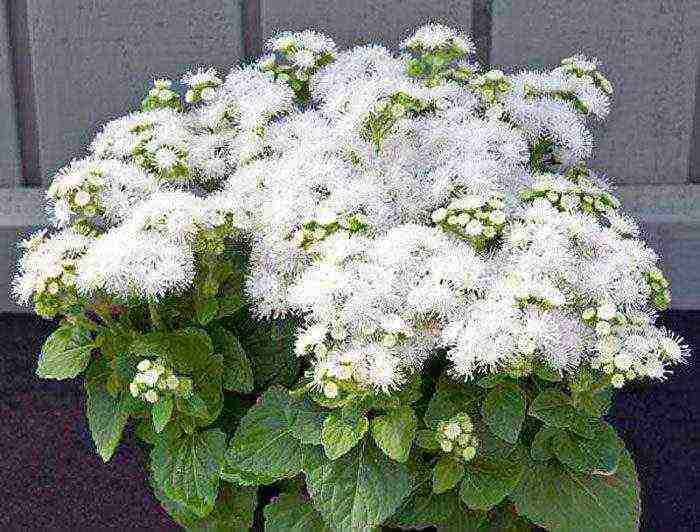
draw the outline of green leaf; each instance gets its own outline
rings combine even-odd
[[[372,420],[372,433],[378,447],[391,458],[400,462],[406,462],[408,458],[412,445],[418,421],[413,409],[409,407],[401,407],[390,411],[384,415],[378,416]]]
[[[294,352],[294,343],[296,335],[296,324],[290,320],[279,322],[262,322],[257,320],[250,319],[237,324],[238,336],[245,351],[254,369],[255,387],[260,389],[275,384],[291,387],[297,380],[300,367],[300,360]]]
[[[559,461],[573,470],[579,472],[594,472],[604,474],[611,474],[616,470],[620,456],[621,448],[615,430],[606,423],[601,425],[595,438],[591,439],[581,437],[566,431],[560,432],[552,439],[552,448]]]
[[[246,303],[241,294],[234,294],[226,296],[218,298],[218,318],[222,318],[236,314],[240,310],[244,307]]]
[[[482,407],[482,416],[493,433],[510,443],[516,442],[525,418],[525,397],[521,389],[516,384],[500,384],[490,390]]]
[[[467,466],[460,490],[460,497],[469,508],[483,510],[489,510],[503,500],[517,484],[520,478],[523,464],[527,454],[522,447],[517,447],[510,455],[504,458],[494,459],[485,458]]]
[[[226,443],[226,435],[216,428],[207,431],[197,432],[191,435],[185,435],[174,441],[163,439],[151,450],[151,467],[156,485],[162,488],[166,496],[180,503],[200,517],[205,517],[212,511],[217,496]]]
[[[425,490],[419,490],[407,499],[386,524],[404,529],[412,529],[421,530],[431,525],[435,526],[446,525],[455,521],[457,513],[462,513],[461,502],[454,492],[435,494],[431,489]]]
[[[394,513],[410,491],[410,477],[406,466],[389,459],[366,437],[353,450],[334,461],[324,460],[307,471],[307,483],[314,505],[321,514],[327,524],[332,524],[335,530],[362,530],[377,526]]]
[[[60,379],[74,378],[86,368],[90,360],[91,351],[94,346],[90,333],[87,329],[73,326],[63,325],[50,335],[45,342],[41,351],[36,372],[37,376],[41,378]]]
[[[437,463],[433,471],[433,491],[437,494],[443,493],[452,489],[462,480],[465,472],[465,468],[463,463],[448,456],[443,456]]]
[[[483,523],[480,532],[534,532],[534,527],[524,518],[518,515],[513,514],[509,509],[504,509],[501,511],[497,511],[490,522],[486,521]]]
[[[143,419],[141,419],[136,422],[135,429],[135,433],[138,438],[147,443],[154,445],[158,442],[161,437],[161,435],[155,432],[152,421],[150,421]]]
[[[452,418],[462,411],[462,405],[453,399],[453,395],[448,392],[439,391],[434,394],[429,403],[424,416],[425,424],[431,429],[438,429],[440,422],[448,420]]]
[[[216,318],[218,314],[218,307],[219,305],[217,299],[209,299],[197,308],[196,314],[197,320],[201,325],[206,325]]]
[[[607,387],[595,392],[583,392],[577,395],[577,406],[588,414],[599,418],[607,414],[612,404],[613,392],[612,387]]]
[[[367,432],[369,427],[369,422],[362,412],[355,409],[341,409],[343,410],[331,412],[324,421],[322,430],[321,439],[326,455],[329,459],[334,460],[348,452],[360,441]]]
[[[212,512],[203,520],[199,521],[188,527],[188,530],[199,531],[234,532],[248,532],[252,529],[255,508],[257,503],[257,489],[252,487],[226,486],[219,496]]]
[[[553,532],[627,532],[639,530],[640,504],[637,478],[634,466],[628,452],[624,450],[616,473],[610,476],[590,475],[575,473],[555,461],[544,463],[535,463],[527,467],[518,485],[512,492],[511,497],[521,515]]]
[[[490,525],[488,514],[476,511],[456,511],[453,520],[447,525],[439,528],[440,532],[493,532],[495,531],[504,532],[508,529],[492,528]],[[509,529],[508,532],[514,532]]]
[[[372,397],[370,404],[370,408],[387,409],[397,408],[403,405],[413,404],[420,400],[422,396],[422,390],[421,386],[422,380],[420,375],[416,372],[412,372],[408,377],[406,382],[402,386],[400,390],[390,394],[378,394]]]
[[[599,418],[606,414],[610,407],[612,402],[613,390],[611,386],[607,386],[601,389],[597,389],[601,378],[600,372],[594,371],[585,367],[580,367],[577,371],[570,376],[568,384],[571,390],[572,398],[572,404],[589,415]]]
[[[86,378],[85,386],[87,395],[86,400],[86,414],[90,430],[98,453],[105,463],[111,458],[121,438],[128,416],[119,410],[119,399],[109,393],[101,380],[105,375],[90,375],[91,371],[88,371],[88,378]]]
[[[416,442],[417,446],[423,449],[428,450],[436,450],[440,448],[440,446],[435,430],[430,430],[422,429],[417,432]]]
[[[330,529],[326,526],[321,517],[310,502],[305,501],[299,496],[285,493],[281,495],[277,501],[268,505],[264,508],[265,526],[265,532],[330,532]]]
[[[540,393],[534,400],[530,406],[529,413],[534,417],[539,419],[548,425],[564,428],[571,426],[575,415],[575,411],[568,396],[556,389],[547,389]]]
[[[161,433],[170,419],[173,411],[174,403],[173,399],[169,395],[164,397],[161,397],[159,401],[153,405],[151,411],[155,433]]]
[[[534,437],[530,453],[533,460],[540,461],[545,461],[554,457],[554,452],[552,449],[552,439],[559,434],[563,429],[558,428],[545,425],[540,430]]]
[[[545,362],[540,362],[535,365],[534,372],[536,376],[545,381],[550,382],[562,382],[562,377],[560,373]]]
[[[230,332],[222,327],[214,327],[209,330],[216,352],[221,353],[223,357],[223,385],[225,390],[232,391],[237,391],[243,393],[248,393],[252,392],[254,385],[253,373],[252,366],[238,338]]]
[[[178,410],[186,414],[195,418],[200,418],[205,420],[210,418],[210,416],[207,404],[197,393],[191,393],[186,396],[177,399],[177,403]]]
[[[477,385],[484,388],[493,388],[501,384],[505,384],[511,382],[508,377],[500,373],[495,373],[479,378],[476,382]]]
[[[251,529],[255,507],[257,502],[257,488],[234,486],[224,486],[219,495],[213,510],[207,517],[202,518],[179,502],[166,496],[161,488],[154,484],[151,478],[154,493],[162,506],[172,518],[184,528],[194,531],[247,532]]]
[[[300,440],[302,428],[308,426],[308,414],[311,408],[305,399],[291,397],[285,389],[274,387],[264,393],[259,402],[248,411],[241,421],[237,431],[231,441],[226,456],[227,465],[225,471],[226,476],[243,474],[249,478],[278,479],[292,477],[300,473],[314,447],[306,445]]]

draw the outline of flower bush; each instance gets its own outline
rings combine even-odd
[[[47,193],[53,226],[27,239],[14,286],[18,299],[61,324],[44,346],[36,370],[41,377],[63,379],[84,375],[87,417],[97,450],[105,461],[111,457],[128,422],[151,448],[149,474],[155,494],[172,517],[187,528],[249,529],[259,500],[266,530],[374,530],[384,526],[415,530],[432,524],[443,530],[528,530],[533,524],[560,531],[636,530],[639,520],[639,493],[633,461],[605,417],[614,390],[629,381],[661,379],[689,354],[680,337],[653,324],[670,301],[668,283],[634,219],[622,213],[608,177],[586,165],[594,147],[590,124],[608,115],[613,89],[594,59],[574,55],[550,71],[505,73],[468,61],[474,45],[468,36],[444,26],[428,24],[402,43],[399,55],[375,44],[340,52],[329,38],[312,31],[280,34],[267,44],[269,55],[222,78],[214,69],[200,69],[183,77],[184,99],[170,80],[155,79],[139,110],[105,125],[90,146],[90,154],[59,171]]]

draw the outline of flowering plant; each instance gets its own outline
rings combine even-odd
[[[468,36],[440,25],[427,25],[403,42],[399,56],[376,44],[339,52],[329,38],[311,31],[281,34],[268,43],[269,55],[222,78],[211,68],[186,75],[184,103],[169,80],[155,80],[139,111],[107,123],[91,145],[90,155],[59,171],[48,191],[53,227],[26,240],[14,291],[43,317],[61,316],[61,325],[44,344],[36,372],[42,377],[63,379],[85,374],[87,419],[99,454],[108,461],[130,419],[138,437],[152,446],[149,469],[154,492],[168,512],[186,528],[250,528],[261,485],[278,494],[262,509],[266,530],[374,530],[383,525],[416,530],[432,524],[443,530],[528,530],[533,523],[551,530],[636,530],[639,519],[639,495],[634,463],[605,416],[614,390],[632,380],[661,379],[689,354],[681,339],[653,323],[669,302],[668,283],[633,219],[622,213],[608,178],[586,165],[593,146],[589,123],[607,116],[613,88],[593,59],[575,55],[549,71],[505,74],[468,61],[474,46]]]

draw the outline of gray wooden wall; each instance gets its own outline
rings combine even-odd
[[[627,208],[644,220],[656,247],[664,257],[674,285],[674,308],[700,308],[700,116],[698,52],[700,23],[700,0],[330,0],[24,0],[2,0],[0,15],[0,277],[0,309],[17,310],[7,296],[18,233],[45,222],[42,205],[42,190],[58,168],[81,153],[99,124],[138,104],[146,80],[155,76],[177,76],[196,64],[215,64],[223,69],[256,55],[265,39],[279,30],[314,28],[329,32],[341,46],[376,41],[395,44],[414,27],[429,20],[459,26],[475,35],[480,59],[508,68],[515,66],[547,67],[578,50],[600,58],[616,89],[616,107],[602,129],[596,162],[605,166],[618,183]]]

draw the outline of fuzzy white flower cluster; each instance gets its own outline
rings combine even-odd
[[[429,25],[407,40],[400,56],[374,44],[338,53],[331,39],[311,31],[280,35],[268,44],[271,54],[253,66],[234,69],[222,81],[214,70],[199,70],[183,79],[191,92],[184,111],[169,105],[132,114],[107,124],[92,144],[92,156],[61,171],[50,192],[62,232],[49,239],[46,250],[25,255],[17,289],[25,301],[63,275],[57,266],[64,257],[63,240],[88,239],[72,256],[77,293],[87,296],[97,293],[152,299],[190,287],[197,269],[199,234],[228,225],[248,238],[251,251],[247,291],[259,316],[303,314],[306,323],[299,332],[297,352],[314,360],[313,382],[331,398],[357,388],[392,391],[439,349],[445,351],[457,376],[546,364],[562,372],[590,363],[613,375],[662,377],[668,365],[683,360],[688,351],[679,339],[653,325],[657,310],[668,305],[669,293],[654,252],[641,241],[635,221],[621,213],[608,180],[584,166],[593,146],[589,123],[608,114],[612,89],[594,60],[576,55],[550,71],[507,74],[499,70],[480,72],[467,59],[474,46],[465,35],[440,25]],[[87,236],[67,236],[76,217]],[[161,79],[157,90],[171,90]]]

